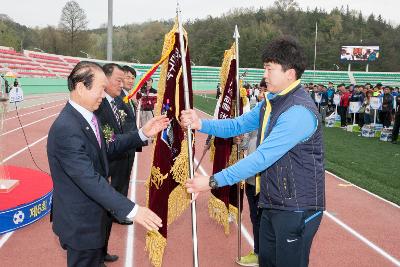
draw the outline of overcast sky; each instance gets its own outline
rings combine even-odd
[[[48,25],[57,25],[60,19],[61,11],[67,0],[41,0],[37,1],[29,0],[1,0],[0,9],[0,13],[7,14],[15,21],[23,25],[44,27]],[[176,0],[114,0],[114,25],[122,25],[137,22],[143,22],[151,20],[164,19],[169,19],[175,17],[176,4]],[[297,0],[301,9],[320,7],[330,11],[332,8],[349,5],[350,9],[361,10],[364,16],[368,15],[372,13],[376,15],[380,14],[393,25],[400,25],[400,0],[345,0],[341,1],[329,0]],[[208,15],[217,16],[234,8],[245,7],[267,7],[272,5],[275,0],[180,0],[183,20],[187,19],[204,18]],[[107,6],[108,0],[76,0],[85,11],[89,22],[89,28],[97,28],[102,24],[107,22]]]

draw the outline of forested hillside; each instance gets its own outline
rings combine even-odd
[[[225,49],[229,48],[233,41],[232,37],[235,24],[239,26],[240,36],[240,65],[244,67],[262,67],[260,56],[264,44],[270,39],[280,35],[292,35],[296,37],[306,50],[308,61],[308,68],[312,69],[314,53],[315,23],[318,24],[317,59],[316,68],[322,70],[337,70],[336,64],[343,71],[348,67],[339,63],[340,44],[347,44],[379,44],[381,48],[381,61],[370,65],[369,71],[400,71],[400,26],[395,27],[391,25],[381,15],[363,14],[359,11],[351,10],[347,7],[339,7],[329,12],[320,9],[310,10],[301,10],[293,0],[277,0],[272,8],[264,9],[246,9],[234,10],[218,17],[211,17],[190,21],[184,25],[189,35],[191,58],[194,64],[198,65],[219,66]],[[57,26],[49,26],[45,28],[28,28],[1,16],[0,21],[0,45],[13,47],[17,50],[38,48],[50,53],[86,57],[81,51],[88,53],[90,57],[102,59],[106,59],[106,28],[90,29],[84,27],[76,32],[75,39],[71,39],[71,32],[61,24]],[[131,24],[114,28],[113,41],[113,59],[133,62],[152,63],[159,59],[165,32],[169,31],[173,23],[173,19],[169,21],[152,21],[139,24]],[[366,66],[353,64],[352,70],[364,70]]]

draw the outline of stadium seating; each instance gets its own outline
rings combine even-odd
[[[356,80],[357,83],[360,84],[370,83],[374,85],[378,82],[382,83],[383,85],[390,86],[400,86],[400,73],[394,73],[362,72],[353,72],[353,75]]]
[[[0,46],[0,73],[11,71],[15,73],[20,77],[56,77],[63,78],[67,77],[74,66],[74,65],[84,59],[67,56],[44,53],[26,50],[22,53],[18,53],[13,49],[8,47]],[[316,83],[327,84],[330,80],[336,85],[341,83],[350,84],[352,79],[356,84],[364,84],[368,82],[375,84],[379,82],[385,85],[400,86],[400,73],[356,72],[349,73],[345,71],[318,71],[306,70],[302,77],[302,83]],[[192,66],[192,78],[194,90],[214,90],[218,82],[220,82],[220,67],[200,66]],[[252,68],[240,68],[240,75],[245,82],[252,84],[259,83],[263,76],[264,70]],[[153,65],[149,64],[135,64],[127,62],[116,62],[117,64],[133,66],[138,72],[138,77],[149,69]],[[153,75],[153,79],[157,82],[160,75],[160,69],[159,67]],[[90,59],[102,65],[108,62],[102,60]]]

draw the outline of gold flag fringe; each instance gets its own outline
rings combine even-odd
[[[165,238],[157,231],[148,231],[146,235],[146,245],[145,250],[150,253],[149,254],[149,259],[151,263],[154,267],[161,267],[162,263],[162,260],[165,248],[167,243],[166,238]]]
[[[229,213],[228,209],[224,203],[219,199],[214,196],[212,196],[209,200],[208,204],[209,216],[216,221],[216,222],[224,227],[224,231],[226,235],[228,235],[230,231],[229,220]]]
[[[215,140],[213,136],[210,142],[210,155],[209,153],[210,161],[212,162],[214,161],[215,153],[216,149],[214,144],[214,140]]]
[[[181,144],[181,149],[180,153],[176,158],[174,163],[170,171],[172,174],[175,181],[180,184],[183,185],[185,184],[189,174],[189,169],[188,142],[186,136],[185,138]]]
[[[170,194],[168,200],[168,217],[167,224],[169,225],[175,221],[186,209],[190,204],[190,196],[187,192],[185,187],[182,185],[178,185]]]
[[[238,208],[230,204],[229,205],[229,214],[233,217],[236,222],[238,222]]]
[[[230,67],[230,66],[232,59],[234,59],[236,55],[235,52],[235,43],[233,43],[233,44],[229,50],[225,50],[224,55],[223,62],[221,66],[220,75],[220,82],[222,90],[221,89],[221,94],[223,94],[223,91],[225,88],[226,83],[228,78]]]

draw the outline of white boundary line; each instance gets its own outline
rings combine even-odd
[[[366,238],[346,224],[337,218],[327,211],[323,213],[329,218],[332,220],[351,234],[367,245],[369,247],[391,262],[397,266],[400,266],[400,261],[395,258]]]
[[[4,245],[14,232],[15,231],[11,232],[10,232],[3,235],[0,239],[0,249],[1,249],[3,245]]]
[[[5,234],[1,236],[0,241],[0,249],[1,249],[3,245],[4,245],[14,232],[14,231]],[[26,147],[16,152],[3,160],[0,164],[4,164],[5,162],[9,160],[26,150],[27,150],[28,146],[27,146]],[[38,143],[47,138],[48,135],[45,136],[39,139],[33,143],[29,145],[29,147],[31,147]]]
[[[59,104],[52,106],[40,109],[41,110],[36,110],[31,112],[25,113],[21,115],[20,114],[19,117],[23,117],[24,116],[33,114],[39,112],[50,109],[63,105],[64,105],[64,103],[60,103],[62,104]],[[15,117],[11,117],[4,120],[5,121],[17,118],[18,116],[13,116]]]
[[[134,224],[128,226],[127,239],[126,244],[125,263],[124,267],[130,267],[134,266],[134,239],[135,229]],[[131,174],[131,181],[133,185],[133,186],[130,191],[129,198],[131,201],[135,202],[136,194],[136,182],[137,178],[138,168],[139,153],[135,151],[135,156],[132,173]]]
[[[369,191],[354,184],[332,173],[326,170],[325,171],[325,172],[344,182],[348,183],[362,191],[363,191],[368,194],[393,206],[396,208],[400,208],[400,206],[394,203],[379,196]],[[207,116],[211,117],[211,116],[203,111],[196,109],[197,111],[206,115]]]
[[[400,206],[394,203],[379,196],[369,191],[354,184],[332,173],[328,171],[325,171],[325,172],[342,181],[348,183],[362,191],[363,191],[368,194],[393,206],[396,208],[400,208]]]
[[[30,144],[28,145],[30,146],[25,146],[25,147],[18,151],[6,158],[2,161],[1,160],[0,164],[2,164],[9,160],[18,155],[29,148],[33,146],[42,141],[48,137],[48,135],[45,135],[45,136]]]
[[[54,100],[46,102],[36,104],[29,106],[24,106],[18,107],[19,110],[33,107],[43,105],[52,103],[60,101],[64,101],[68,99],[67,96],[66,98],[58,99],[59,100]],[[14,105],[9,107],[13,107],[14,109],[9,109],[6,114],[11,112],[15,111],[15,109]]]
[[[254,240],[251,236],[248,231],[242,223],[241,225],[241,230],[242,234],[250,245],[253,247],[254,247]],[[201,165],[200,164],[199,169],[200,171],[203,175],[208,176],[209,176]],[[197,166],[199,163],[197,159],[195,157],[194,161]],[[237,225],[236,223],[235,225]]]
[[[49,116],[43,118],[32,122],[24,125],[22,126],[25,128],[34,124],[38,123],[47,119],[55,116],[59,114],[60,113],[57,113],[53,114]],[[19,127],[18,127],[14,129],[7,132],[5,132],[2,134],[0,136],[3,136],[16,131],[22,128],[21,126]]]

